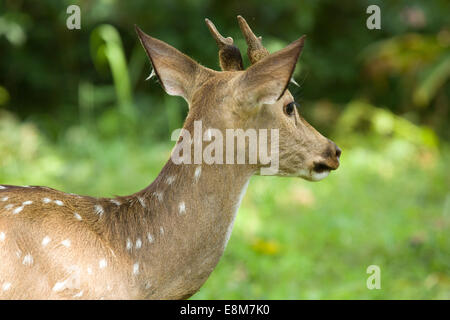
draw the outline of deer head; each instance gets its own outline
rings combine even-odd
[[[189,103],[189,112],[184,128],[192,130],[194,121],[202,121],[204,128],[216,128],[223,131],[227,129],[277,129],[279,136],[279,150],[275,151],[279,161],[279,167],[275,174],[282,176],[295,176],[314,181],[322,180],[330,171],[338,168],[341,151],[333,142],[323,136],[302,118],[292,95],[287,88],[304,45],[305,35],[278,52],[271,54],[263,47],[261,37],[256,36],[242,17],[238,16],[239,25],[248,45],[247,54],[252,65],[244,71],[241,55],[238,48],[234,46],[232,37],[223,38],[212,22],[206,19],[207,25],[219,48],[219,57],[221,72],[214,71],[201,65],[169,45],[146,34],[136,27],[137,32],[152,64],[154,73],[158,78],[165,91],[169,94],[183,97]],[[253,166],[255,174],[263,165],[259,158]]]

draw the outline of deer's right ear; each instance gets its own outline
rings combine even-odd
[[[241,106],[248,107],[264,104],[273,104],[281,97],[287,88],[293,73],[300,53],[303,47],[305,35],[289,45],[285,48],[264,58],[251,66],[237,80],[237,84],[239,88],[237,88],[235,97]]]
[[[189,103],[195,90],[199,84],[207,79],[214,71],[204,67],[199,64],[173,47],[144,33],[139,27],[135,26],[139,38],[150,60],[153,67],[153,71],[158,78],[164,90],[169,94],[183,97]]]

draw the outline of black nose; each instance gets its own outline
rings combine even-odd
[[[340,157],[342,152],[342,151],[333,141],[329,140],[328,140],[330,144],[328,148],[327,149],[326,154],[324,154],[324,157],[327,158],[336,158],[338,161]]]
[[[339,159],[341,155],[342,151],[336,144],[335,147],[335,154],[337,159]]]

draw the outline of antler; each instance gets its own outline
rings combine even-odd
[[[262,45],[262,36],[257,37],[253,32],[246,21],[242,16],[238,15],[237,17],[241,31],[245,37],[248,48],[247,49],[247,54],[252,65],[270,54],[268,50]],[[301,86],[295,81],[293,77],[289,81],[299,87]]]
[[[238,15],[237,17],[241,31],[245,37],[247,45],[248,45],[247,52],[250,62],[253,64],[257,62],[270,54],[266,48],[262,44],[262,37],[258,37],[254,34],[246,21],[242,16]]]
[[[222,70],[227,71],[236,71],[243,70],[243,65],[242,58],[241,54],[239,50],[233,43],[233,39],[230,37],[224,38],[218,31],[213,23],[208,19],[204,19],[209,29],[219,48],[219,59],[220,65]]]

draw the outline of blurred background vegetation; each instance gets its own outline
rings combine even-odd
[[[232,36],[244,55],[246,48],[235,17],[242,14],[272,53],[304,34],[309,35],[294,77],[302,88],[291,88],[306,119],[343,149],[341,168],[324,181],[316,184],[293,178],[254,177],[244,198],[229,245],[217,268],[194,299],[423,299],[450,299],[450,169],[449,126],[450,70],[450,2],[446,0],[414,1],[251,0],[247,1],[171,0],[166,1],[68,0],[5,0],[0,3],[0,184],[46,185],[69,192],[101,196],[130,194],[148,185],[167,161],[172,145],[170,133],[181,126],[188,108],[181,98],[167,96],[155,81],[144,81],[151,69],[134,31],[134,23],[151,35],[169,43],[208,67],[218,69],[217,48],[204,23],[204,17],[211,18],[224,36]],[[66,9],[71,3],[81,6],[81,30],[68,30]],[[373,3],[381,7],[381,30],[368,30],[366,8]],[[381,290],[368,290],[366,268],[373,263],[381,267]]]

